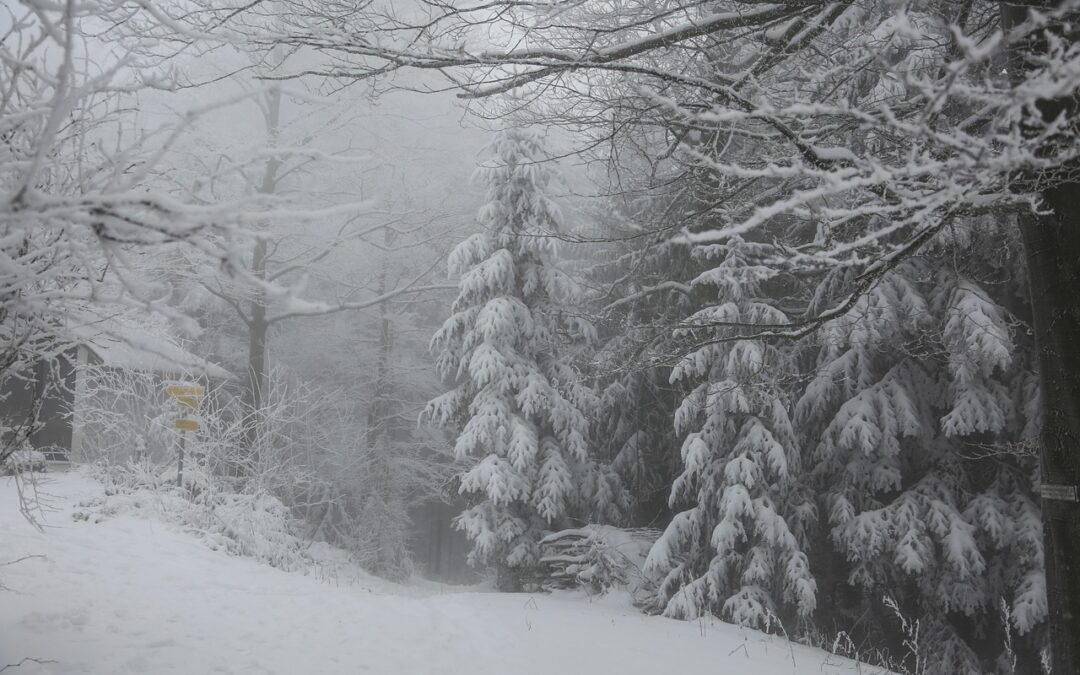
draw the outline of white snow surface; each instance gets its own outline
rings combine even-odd
[[[640,614],[624,597],[589,598],[567,594],[505,594],[419,582],[401,586],[377,579],[341,562],[343,557],[327,550],[307,571],[286,572],[253,560],[210,549],[205,542],[147,514],[123,514],[96,522],[72,518],[80,502],[101,495],[103,487],[80,472],[51,474],[40,489],[47,505],[39,532],[19,513],[14,478],[0,477],[0,668],[34,657],[4,672],[14,675],[69,673],[104,675],[235,674],[329,675],[338,673],[504,675],[634,674],[684,672],[750,675],[837,675],[858,672],[854,663],[820,651],[713,620],[683,622]]]

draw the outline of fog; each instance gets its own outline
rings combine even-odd
[[[1080,589],[1077,585],[1080,406],[1080,314],[1074,292],[1080,255],[1080,48],[1076,0],[1014,4],[986,0],[929,2],[578,0],[573,2],[280,0],[19,0],[0,6],[0,673],[628,673],[685,672],[1059,675],[1080,672]]]

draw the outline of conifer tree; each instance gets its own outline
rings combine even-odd
[[[784,353],[760,340],[704,341],[677,364],[671,375],[672,382],[687,381],[694,385],[675,414],[675,429],[685,435],[682,445],[682,470],[671,489],[672,506],[683,505],[650,553],[645,569],[664,577],[659,586],[665,614],[690,619],[711,612],[741,624],[764,627],[781,617],[809,618],[816,606],[816,584],[805,553],[815,514],[812,500],[797,487],[801,469],[800,449],[788,414],[786,396],[776,375],[787,367]],[[787,320],[781,312],[761,299],[761,284],[775,273],[752,260],[769,247],[735,238],[728,243],[696,251],[700,257],[721,259],[692,282],[694,289],[708,289],[715,300],[689,318],[686,324],[704,326],[717,321],[754,324],[780,324]],[[690,329],[694,335],[703,335],[702,329]]]
[[[858,591],[846,620],[832,607],[829,616],[841,625],[858,613],[877,641],[896,631],[894,611],[879,602],[885,596],[895,599],[899,611],[922,625],[919,653],[928,673],[973,675],[994,671],[1008,660],[1003,632],[1007,623],[1013,649],[1034,659],[1043,635],[1046,603],[1039,507],[1033,497],[1033,457],[1014,451],[1037,434],[1035,378],[1022,355],[1018,356],[1005,309],[965,270],[954,269],[939,255],[912,259],[885,277],[847,316],[826,326],[817,339],[817,371],[796,406],[796,420],[805,443],[813,449],[812,484],[817,488],[835,556],[817,558],[817,565],[835,579],[835,570],[846,570],[846,583]],[[1002,618],[1001,602],[1009,609]]]
[[[453,385],[450,390],[429,403],[423,416],[439,424],[458,427],[454,453],[472,464],[460,477],[460,490],[472,503],[456,522],[472,541],[471,563],[496,565],[501,589],[517,588],[538,558],[537,544],[546,529],[565,526],[575,505],[583,503],[577,488],[589,473],[589,432],[586,411],[595,398],[573,365],[575,350],[592,340],[594,331],[590,323],[568,311],[580,298],[579,286],[554,265],[561,213],[549,193],[555,176],[537,133],[516,128],[500,134],[491,145],[492,159],[479,173],[487,187],[487,203],[480,209],[478,220],[483,229],[458,245],[449,256],[450,273],[460,278],[460,291],[449,318],[431,339],[440,374]]]

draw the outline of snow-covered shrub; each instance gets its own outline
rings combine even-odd
[[[545,577],[542,586],[546,588],[583,588],[593,594],[602,594],[615,587],[626,588],[636,600],[645,598],[649,591],[649,581],[642,571],[648,551],[659,536],[661,531],[645,528],[621,528],[605,525],[590,524],[583,527],[558,531],[544,537],[540,543],[542,557],[540,561]]]
[[[91,474],[105,486],[104,495],[79,504],[86,510],[77,513],[76,518],[98,521],[120,515],[136,513],[148,514],[177,526],[201,539],[212,549],[256,559],[282,569],[293,570],[306,567],[306,542],[297,536],[297,526],[289,510],[279,499],[264,491],[245,493],[230,492],[207,471],[205,463],[194,463],[185,473],[184,487],[176,486],[175,467],[163,467],[145,460],[123,463],[99,463],[91,467]]]
[[[295,569],[304,565],[305,559],[303,555],[305,543],[295,535],[289,510],[278,498],[264,492],[252,494],[221,494],[216,503],[210,505],[214,520],[206,534],[206,539],[212,548],[221,548],[232,553],[256,558],[283,569]]]
[[[0,462],[0,474],[13,474],[28,471],[42,471],[46,469],[47,458],[45,454],[39,451],[27,447],[12,452]]]

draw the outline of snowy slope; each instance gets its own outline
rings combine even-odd
[[[391,585],[362,574],[283,572],[260,563],[214,551],[195,538],[158,521],[122,515],[96,524],[72,519],[77,501],[101,492],[101,486],[78,474],[55,474],[45,488],[54,511],[46,513],[46,531],[36,531],[18,514],[13,479],[0,477],[0,563],[31,555],[45,555],[0,567],[0,639],[0,668],[29,656],[55,663],[28,662],[5,673],[180,674],[333,674],[340,673],[522,675],[686,672],[747,675],[825,675],[857,672],[855,664],[824,653],[714,621],[684,622],[645,616],[615,598],[595,602],[569,596],[500,594],[433,587]]]

